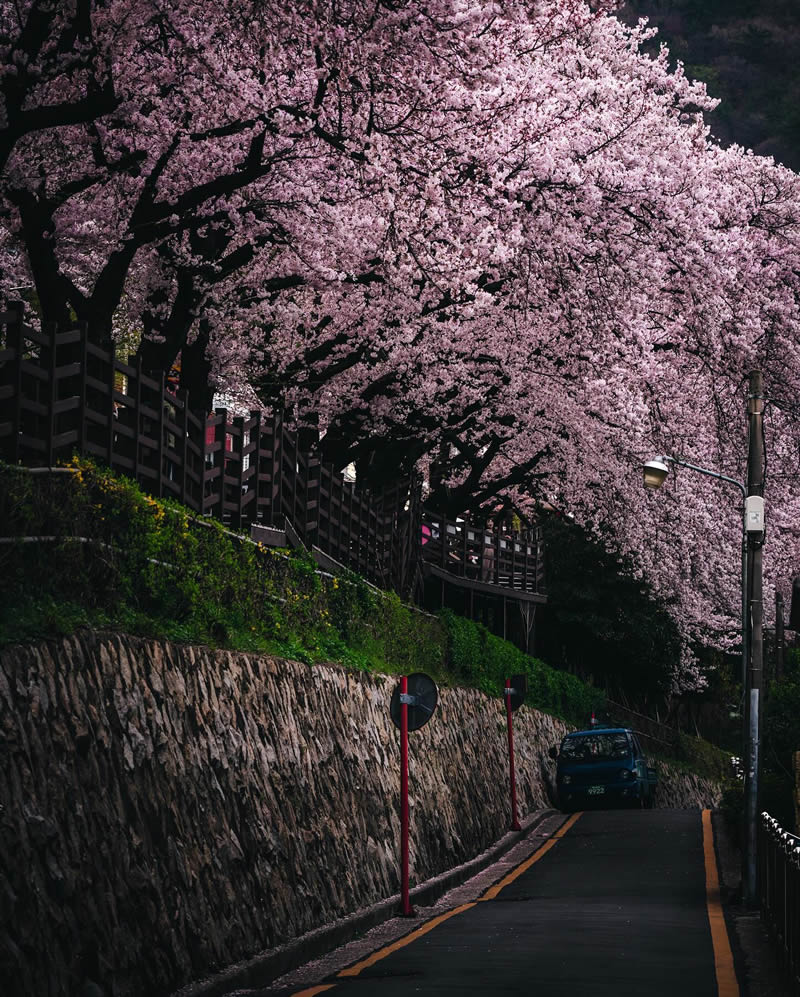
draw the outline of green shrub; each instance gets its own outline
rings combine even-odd
[[[569,673],[554,669],[538,659],[525,654],[514,645],[493,635],[482,625],[445,610],[440,614],[448,635],[449,671],[461,682],[475,686],[492,695],[501,695],[506,678],[519,674],[525,675],[527,679],[526,703],[546,712],[552,713],[579,726],[587,726],[593,710],[601,711],[605,703],[605,695]]]
[[[276,550],[252,543],[212,520],[193,516],[180,504],[146,496],[136,484],[84,459],[73,459],[70,474],[33,475],[21,469],[0,464],[0,520],[17,543],[0,545],[0,570],[8,581],[7,597],[0,606],[0,645],[72,632],[77,626],[108,627],[143,635],[279,655],[309,662],[332,659],[354,668],[390,671],[426,671],[443,680],[446,642],[440,621],[403,604],[395,594],[380,592],[352,572],[340,578],[322,577],[308,552]],[[54,538],[26,544],[21,537]]]
[[[716,781],[724,782],[730,778],[731,768],[730,755],[709,742],[699,738],[679,732],[673,752],[677,760],[684,762],[694,771]]]

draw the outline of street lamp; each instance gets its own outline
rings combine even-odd
[[[666,479],[671,464],[735,485],[740,490],[743,500],[741,637],[742,641],[742,679],[745,692],[745,734],[746,750],[745,787],[745,843],[743,861],[743,882],[745,899],[752,904],[757,900],[757,845],[760,695],[763,655],[762,622],[762,576],[761,549],[764,531],[763,466],[763,400],[761,371],[751,372],[748,400],[749,432],[748,472],[747,485],[731,477],[671,456],[658,456],[643,464],[644,487],[657,490]],[[749,574],[752,569],[752,582]]]
[[[668,463],[672,459],[668,457],[659,456],[647,462],[643,466],[645,487],[655,490],[659,488],[666,478],[668,473]]]
[[[741,491],[743,502],[742,571],[741,583],[742,593],[741,627],[742,643],[742,684],[746,685],[748,662],[748,554],[747,531],[747,490],[745,485],[736,479],[671,456],[656,456],[643,465],[644,487],[655,491],[663,484],[667,477],[670,464],[688,468],[704,475],[735,485]]]

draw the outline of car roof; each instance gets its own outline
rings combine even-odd
[[[626,733],[632,733],[629,728],[595,726],[595,727],[585,730],[575,731],[565,735],[565,739],[589,735],[599,733],[609,733],[613,734]]]

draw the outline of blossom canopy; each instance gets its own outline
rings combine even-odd
[[[562,0],[496,3],[461,0],[277,3],[272,0],[238,0],[212,5],[195,0],[0,0],[0,293],[8,300],[25,291],[46,321],[85,320],[98,344],[136,331],[146,367],[168,367],[180,351],[184,384],[205,405],[215,385],[268,405],[281,404],[322,428],[328,455],[374,479],[435,460],[442,474],[437,499],[457,511],[505,500],[525,515],[547,502],[608,539],[671,606],[687,640],[734,641],[738,616],[740,497],[719,483],[678,473],[658,494],[644,493],[639,467],[654,454],[672,454],[742,479],[746,454],[744,401],[749,370],[763,370],[767,397],[767,581],[786,585],[798,566],[799,336],[798,177],[772,161],[714,143],[702,116],[714,104],[702,86],[642,49],[652,30],[621,25],[609,4]],[[687,656],[675,685],[697,680]]]

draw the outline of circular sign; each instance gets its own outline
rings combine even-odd
[[[408,730],[412,731],[422,727],[430,720],[436,708],[438,700],[438,691],[435,683],[430,677],[423,673],[413,673],[407,677],[407,692],[405,701],[408,706]],[[398,683],[393,692],[390,703],[390,716],[396,727],[401,728],[401,700],[400,683]]]
[[[515,675],[510,678],[510,688],[504,689],[504,694],[508,696],[511,710],[512,712],[519,708],[523,703],[527,692],[527,675]]]

